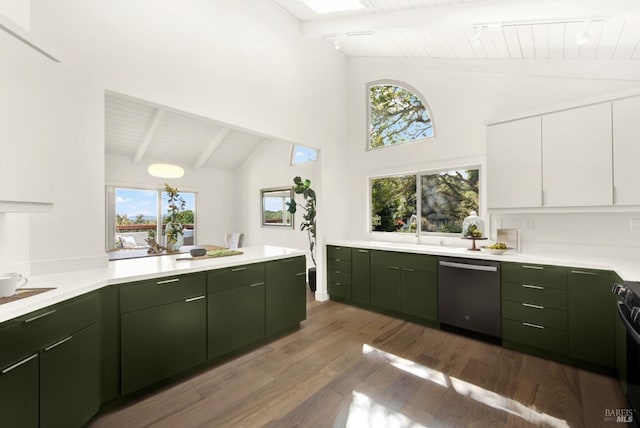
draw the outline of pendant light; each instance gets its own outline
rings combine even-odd
[[[184,176],[184,169],[178,165],[167,163],[154,163],[149,165],[147,169],[148,173],[152,176],[162,178],[180,178]],[[166,111],[164,115],[165,123],[165,133],[167,132],[168,126],[168,120]]]

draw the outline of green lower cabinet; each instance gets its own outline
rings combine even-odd
[[[574,358],[606,367],[614,368],[616,363],[615,347],[616,297],[610,292],[614,277],[611,272],[605,271],[574,269],[569,272],[568,280],[569,306],[569,356]]]
[[[502,337],[504,341],[516,343],[544,350],[563,355],[567,354],[568,346],[567,347],[568,340],[566,332],[549,328],[524,321],[519,321],[502,318]]]
[[[23,428],[37,428],[39,423],[39,354],[36,353],[25,358],[8,367],[4,368],[0,372],[0,425],[8,427]]]
[[[352,249],[351,264],[351,297],[354,302],[365,305],[369,305],[371,303],[370,296],[370,253],[368,250],[360,249]]]
[[[269,280],[268,278],[266,285],[266,334],[270,335],[294,327],[306,318],[306,296],[304,270],[301,275]]]
[[[207,323],[206,319],[207,313],[205,296],[199,296],[194,298],[128,313],[121,314],[121,382],[123,395],[133,392],[186,370],[206,361],[207,336],[206,331]]]
[[[428,272],[404,268],[401,270],[402,300],[401,309],[402,313],[424,319],[434,321],[438,321],[438,295],[437,274],[434,272]]]
[[[260,340],[265,337],[265,284],[262,282],[217,293],[209,294],[207,306],[208,320],[208,359],[220,356]]]
[[[378,308],[399,312],[402,310],[402,290],[401,286],[402,276],[402,272],[399,266],[391,266],[385,265],[371,264],[371,305]]]
[[[99,388],[100,366],[98,325],[94,324],[55,343],[44,349],[40,355],[40,427],[44,428],[73,427],[83,427],[91,417],[97,413],[100,402],[100,392]]]
[[[616,362],[616,369],[622,388],[625,393],[627,392],[627,331],[623,321],[616,317],[616,332],[615,330],[616,348],[615,356]]]

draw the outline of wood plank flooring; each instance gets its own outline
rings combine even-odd
[[[518,427],[539,426],[562,427],[605,427],[605,409],[625,408],[624,396],[616,379],[527,355],[450,333],[432,329],[335,302],[315,302],[309,293],[307,319],[298,331],[260,348],[99,416],[91,422],[90,427],[345,427]],[[624,426],[613,422],[609,426]]]

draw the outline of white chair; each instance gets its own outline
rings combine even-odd
[[[231,233],[226,233],[224,237],[226,247],[230,249],[236,249],[242,247],[243,241],[244,233],[236,232],[229,232]]]

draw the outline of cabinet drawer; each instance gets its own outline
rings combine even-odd
[[[544,286],[550,288],[565,290],[567,289],[567,269],[563,267],[555,266],[531,264],[511,263],[501,263],[502,271],[501,277],[502,282],[506,282]]]
[[[209,294],[252,285],[260,284],[264,284],[265,278],[265,268],[263,262],[254,264],[239,266],[216,270],[207,273],[207,290]]]
[[[306,272],[306,264],[304,255],[280,260],[270,261],[266,263],[266,281],[293,276]]]
[[[330,271],[338,271],[344,273],[351,273],[351,260],[335,259],[328,259],[327,269]]]
[[[328,291],[331,297],[337,297],[350,300],[352,299],[351,291],[351,285],[337,281],[328,280]]]
[[[528,284],[506,283],[502,283],[502,299],[516,302],[533,304],[567,311],[567,291],[550,288],[542,286]]]
[[[349,273],[345,273],[337,271],[329,271],[328,274],[328,281],[333,282],[338,282],[344,284],[351,284],[351,274]]]
[[[567,331],[568,327],[568,315],[566,311],[545,307],[541,305],[526,303],[508,301],[502,300],[502,314],[503,318],[507,318],[516,321],[526,322],[563,331]]]
[[[371,254],[371,263],[381,265],[391,266],[422,271],[437,272],[437,256],[396,252],[382,251],[373,251]]]
[[[0,330],[0,369],[19,361],[28,356],[96,322],[98,310],[98,297],[96,293],[67,302],[51,306],[20,317],[13,321],[6,322]]]
[[[333,246],[327,246],[327,255],[328,259],[351,260],[351,248],[347,247]]]
[[[517,343],[542,349],[560,354],[567,354],[568,350],[568,336],[566,332],[548,328],[541,328],[534,323],[525,324],[524,322],[504,319],[502,325],[502,332],[503,340]]]
[[[120,303],[121,313],[126,313],[184,300],[205,295],[206,291],[206,277],[203,273],[201,274],[167,277],[134,283],[122,286],[120,293]]]

